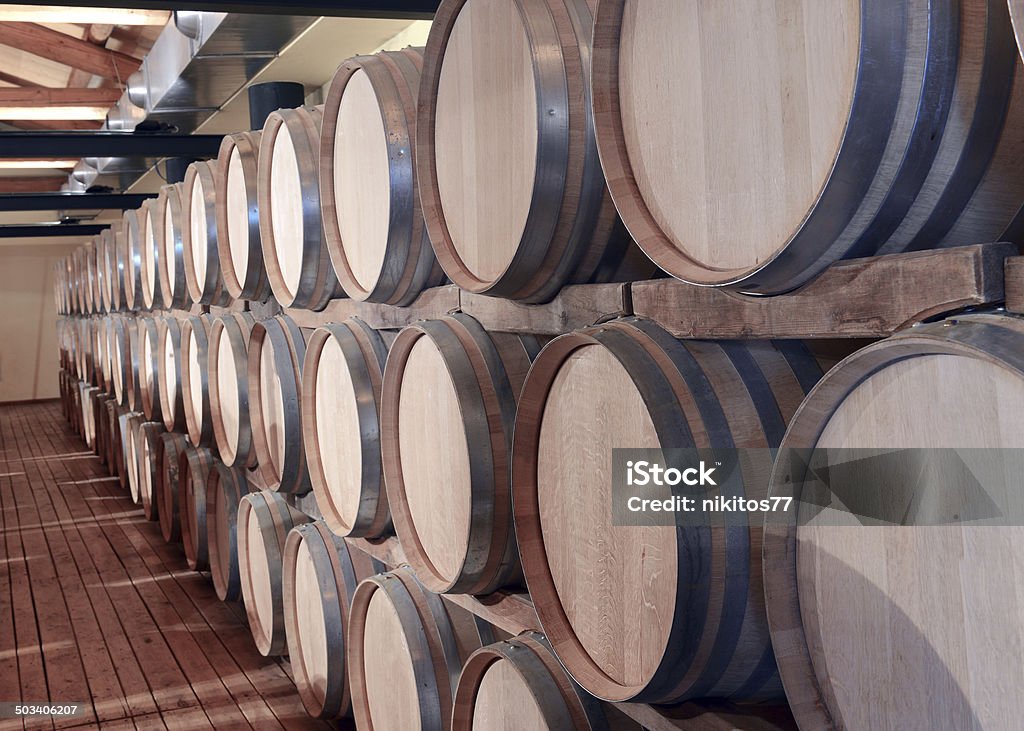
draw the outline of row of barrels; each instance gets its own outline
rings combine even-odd
[[[206,365],[181,335],[181,362],[199,357],[198,372],[236,380],[232,394],[247,395],[248,411],[232,411],[232,423],[247,423],[254,453],[234,452],[235,467],[254,463],[271,495],[314,493],[326,530],[339,537],[397,535],[416,580],[431,592],[481,594],[526,584],[553,652],[583,689],[605,700],[668,703],[709,697],[748,701],[788,699],[800,724],[811,728],[907,725],[930,714],[996,723],[1022,711],[1013,693],[992,699],[986,689],[1005,683],[1006,668],[1023,673],[1015,611],[992,598],[994,586],[1022,572],[1013,558],[1024,528],[928,524],[935,516],[960,514],[968,471],[854,480],[863,503],[886,506],[885,526],[816,524],[799,499],[802,477],[792,463],[745,471],[727,486],[733,497],[796,496],[800,509],[766,525],[618,525],[613,517],[613,448],[754,450],[971,448],[1009,451],[1018,445],[1024,392],[1024,320],[1004,313],[977,313],[916,327],[852,353],[837,366],[804,342],[679,341],[654,322],[632,317],[611,321],[543,342],[531,336],[486,332],[474,319],[459,313],[387,334],[354,319],[305,332],[284,315],[251,324],[244,360],[232,351],[234,370]],[[202,381],[164,379],[218,412],[227,409],[224,380],[215,406]],[[888,498],[892,480],[910,480],[906,500]],[[189,338],[201,338],[213,326],[197,317]],[[965,613],[935,614],[936,606],[968,606]]]
[[[340,65],[323,106],[272,113],[263,130],[226,136],[217,161],[194,163],[185,178],[64,261],[58,270],[57,301],[63,313],[162,308],[273,296],[284,306],[318,309],[335,295],[402,306],[446,277],[465,290],[532,302],[548,300],[566,283],[647,279],[659,268],[685,281],[767,295],[797,289],[838,259],[1024,237],[1024,185],[1014,165],[1024,144],[1024,78],[1005,0],[970,0],[955,4],[899,4],[883,9],[847,0],[747,13],[730,8],[681,10],[665,0],[443,0],[425,48],[356,57]]]
[[[543,635],[530,631],[514,638],[427,590],[407,567],[391,571],[332,532],[326,524],[295,509],[282,494],[253,488],[244,469],[228,467],[207,449],[193,447],[185,434],[164,431],[163,426],[125,408],[99,389],[62,370],[61,393],[66,416],[127,489],[148,520],[159,520],[164,539],[181,544],[188,567],[207,572],[221,601],[243,600],[254,641],[262,655],[288,655],[298,692],[309,715],[328,720],[352,715],[361,729],[505,729],[508,718],[518,717],[532,729],[595,731],[640,728],[581,689],[561,667]],[[79,408],[83,401],[71,391],[103,404],[105,415]],[[106,435],[94,442],[89,433]]]

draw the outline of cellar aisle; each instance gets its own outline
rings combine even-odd
[[[58,727],[221,729],[327,728],[306,716],[285,665],[258,655],[239,606],[219,602],[206,575],[187,570],[180,547],[164,544],[157,522],[150,522],[62,418],[59,401],[0,406],[0,698],[85,703],[85,714],[57,722]],[[22,728],[21,720],[0,719],[0,730]],[[24,728],[53,727],[48,721],[26,721]]]

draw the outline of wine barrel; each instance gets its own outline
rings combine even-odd
[[[123,274],[125,305],[126,309],[131,310],[140,309],[143,303],[141,293],[141,275],[142,225],[140,221],[142,214],[142,208],[123,212],[122,231],[120,239],[121,263]]]
[[[206,446],[212,443],[213,428],[210,413],[210,402],[208,386],[208,336],[211,320],[209,315],[191,316],[180,324],[180,381],[183,392],[182,398],[188,435],[193,445]]]
[[[566,284],[593,281],[622,281],[649,277],[656,269],[629,238],[617,217],[601,173],[589,104],[589,77],[591,10],[586,0],[447,0],[437,10],[427,44],[420,88],[416,162],[423,211],[435,253],[449,278],[465,290],[527,301],[548,301]],[[498,44],[493,28],[503,28]]]
[[[119,223],[115,222],[110,228],[104,231],[101,235],[103,254],[103,268],[105,272],[103,282],[103,299],[107,311],[114,312],[121,310],[125,307],[123,260],[118,253],[119,247],[119,233],[121,228]]]
[[[692,5],[685,9],[652,0],[602,0],[596,17],[593,79],[594,107],[601,157],[616,205],[630,232],[652,259],[673,276],[698,284],[727,286],[762,294],[784,293],[806,283],[837,259],[989,241],[1024,241],[1024,185],[1015,163],[1024,144],[1024,78],[1004,3],[975,0],[955,4],[903,3],[889,7],[844,0],[799,5],[800,20],[771,6],[747,14]]]
[[[238,560],[242,593],[249,624],[257,649],[263,656],[282,655],[286,650],[282,586],[283,555],[288,532],[294,527],[310,521],[310,517],[288,505],[283,495],[265,490],[243,496],[238,508],[237,525]]]
[[[356,300],[402,305],[410,304],[424,289],[444,283],[445,276],[433,253],[420,206],[415,167],[415,132],[416,110],[423,49],[409,48],[399,51],[356,57],[343,62],[333,78],[326,98],[320,141],[319,182],[323,219],[323,235],[337,278],[347,295]]]
[[[110,399],[107,403],[108,430],[110,437],[108,445],[108,466],[111,475],[117,478],[122,489],[127,488],[127,468],[125,460],[121,430],[121,409],[116,399]]]
[[[188,567],[193,570],[204,571],[209,568],[209,558],[207,516],[207,485],[211,472],[215,470],[217,461],[212,452],[204,447],[190,447],[183,450],[179,457],[179,485],[181,538]]]
[[[128,479],[129,493],[133,503],[141,504],[141,495],[139,485],[140,470],[139,465],[139,456],[137,450],[139,428],[145,421],[144,415],[137,412],[130,411],[122,416],[122,438]]]
[[[128,393],[131,387],[130,374],[131,361],[129,328],[132,321],[120,316],[115,316],[108,321],[108,342],[111,347],[110,354],[114,394],[120,406],[128,407]]]
[[[160,329],[158,321],[152,317],[143,317],[138,319],[140,353],[138,366],[141,409],[145,416],[147,421],[162,421],[160,394],[159,396],[160,376]]]
[[[467,658],[479,648],[495,641],[490,627],[459,607],[426,590],[407,566],[391,572],[367,578],[358,585],[350,608],[346,649],[346,665],[349,673],[352,710],[357,727],[382,731],[417,729],[424,731],[444,731],[451,728],[453,701],[458,674]]]
[[[1024,53],[1024,0],[1008,0],[1008,6],[1018,48],[1023,55]]]
[[[591,694],[612,701],[675,703],[693,698],[774,699],[782,696],[764,613],[760,560],[761,530],[746,523],[702,526],[677,513],[675,525],[634,525],[613,527],[612,449],[621,448],[734,450],[757,447],[764,456],[781,442],[785,428],[804,395],[822,375],[816,361],[801,343],[678,341],[652,321],[628,318],[568,334],[551,341],[533,363],[519,402],[513,448],[513,504],[523,569],[544,631],[568,672]],[[767,466],[754,463],[722,486],[748,498],[765,497]]]
[[[349,610],[358,583],[367,577],[386,571],[384,565],[357,549],[350,549],[344,539],[333,534],[325,522],[317,521],[295,527],[288,535],[283,555],[283,606],[289,659],[298,693],[308,714],[320,719],[336,719],[351,714],[348,676],[344,662]]]
[[[96,297],[98,275],[96,269],[96,261],[95,244],[90,242],[82,246],[84,274],[85,276],[84,286],[85,312],[91,314],[99,311],[99,303]]]
[[[96,427],[97,419],[94,411],[95,401],[94,396],[100,392],[98,388],[83,381],[80,400],[82,413],[83,437],[87,447],[94,450],[96,443]]]
[[[162,238],[164,230],[159,199],[155,200],[144,201],[140,214],[141,261],[140,267],[142,307],[147,310],[160,309],[164,306],[158,273],[160,260],[164,246]]]
[[[208,343],[208,384],[212,430],[221,460],[229,466],[247,466],[250,462],[252,439],[249,414],[249,398],[247,349],[254,318],[248,313],[229,313],[213,320],[210,329]]]
[[[98,383],[105,393],[112,394],[113,390],[113,373],[111,364],[110,333],[108,324],[109,316],[93,320],[94,349],[96,353],[95,369]]]
[[[243,469],[230,467],[218,461],[210,473],[206,488],[207,505],[206,510],[207,540],[211,578],[217,596],[222,601],[235,601],[241,597],[241,590],[237,546],[237,516],[240,499],[251,491]]]
[[[323,239],[318,181],[320,113],[301,108],[277,110],[268,117],[262,133],[258,158],[258,200],[261,241],[264,264],[275,298],[284,307],[322,309],[328,300],[338,295],[339,287]]]
[[[144,514],[147,520],[153,521],[157,520],[159,508],[158,497],[158,485],[161,478],[163,445],[162,437],[166,432],[162,423],[152,421],[148,421],[139,425],[135,435],[135,453],[138,466],[138,489]]]
[[[184,224],[183,202],[184,196],[182,183],[162,186],[156,203],[162,228],[162,233],[159,239],[162,247],[160,256],[157,262],[157,272],[162,301],[165,307],[179,309],[188,307],[191,303],[186,283],[185,271]]]
[[[166,317],[159,321],[158,375],[158,390],[160,402],[160,410],[164,424],[168,431],[182,431],[185,427],[184,395],[181,365],[181,322],[173,317]]]
[[[163,449],[161,462],[160,481],[158,487],[158,515],[162,536],[167,543],[181,542],[181,507],[182,503],[180,462],[181,456],[190,445],[186,436],[175,432],[167,432],[161,436]]]
[[[106,466],[108,449],[107,445],[109,438],[109,430],[105,404],[108,396],[102,389],[98,388],[91,396],[92,404],[92,416],[95,426],[95,441],[93,447],[93,451],[99,458],[101,465]]]
[[[270,288],[263,260],[260,234],[257,177],[261,133],[257,131],[224,136],[214,173],[216,196],[219,258],[224,285],[230,297],[251,300],[264,300],[270,295]]]
[[[300,399],[303,365],[306,347],[302,332],[288,316],[280,315],[271,319],[254,324],[250,334],[247,357],[250,418],[253,444],[262,481],[270,490],[305,495],[311,488],[301,433]]]
[[[458,314],[405,327],[393,343],[384,372],[381,402],[381,446],[387,496],[395,527],[407,559],[422,583],[433,592],[486,594],[504,585],[517,585],[522,579],[513,525],[509,479],[510,450],[518,394],[539,346],[534,337],[487,333],[479,323],[467,315]]]
[[[908,728],[921,722],[979,728],[1011,726],[1024,710],[1019,694],[991,694],[991,689],[1024,675],[1024,665],[1017,650],[1023,634],[1012,587],[1021,583],[1022,567],[1012,559],[1024,545],[1024,529],[1012,511],[1018,504],[1024,394],[1024,322],[1015,316],[967,315],[916,327],[860,350],[830,371],[804,402],[789,427],[772,479],[772,496],[794,498],[798,507],[766,526],[763,559],[768,617],[781,675],[795,718],[801,728]],[[824,511],[803,494],[807,465],[812,458],[835,498]],[[936,457],[958,456],[959,468],[934,469]],[[872,462],[881,452],[897,456],[897,464]],[[977,513],[980,498],[989,501],[984,513]],[[989,526],[984,518],[1006,515]]]
[[[504,731],[508,719],[514,718],[517,728],[553,731],[605,731],[610,725],[600,702],[577,685],[561,666],[543,635],[535,632],[528,632],[514,638],[483,647],[471,655],[460,674],[454,702],[452,731]]]
[[[379,414],[383,373],[388,348],[380,334],[356,317],[340,323],[322,326],[313,333],[306,349],[301,390],[302,432],[311,485],[325,522],[338,536],[377,537],[390,532],[392,528],[381,459]]]
[[[133,318],[125,320],[125,332],[127,344],[126,353],[129,359],[125,365],[125,386],[127,406],[131,411],[141,412],[142,403],[141,392],[141,373],[140,368],[142,356],[140,325],[141,318]]]
[[[197,161],[188,166],[181,193],[183,256],[187,292],[192,302],[202,304],[226,305],[230,300],[223,286],[220,268],[216,203],[215,162]]]

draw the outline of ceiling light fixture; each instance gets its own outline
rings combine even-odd
[[[83,6],[42,6],[18,4],[1,4],[0,9],[0,21],[43,23],[73,23],[141,26],[164,26],[170,17],[170,11],[109,8],[98,8]]]
[[[37,169],[73,169],[77,163],[77,160],[57,160],[35,159],[0,159],[0,170]]]
[[[16,120],[35,121],[87,120],[103,121],[109,111],[109,107],[66,105],[58,105],[56,106],[29,106],[25,107],[11,106],[0,106],[0,121]]]

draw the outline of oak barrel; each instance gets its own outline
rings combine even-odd
[[[216,205],[215,162],[199,161],[188,166],[181,193],[183,257],[187,292],[193,303],[223,305],[230,301],[224,286],[220,271],[219,240]]]
[[[220,459],[229,466],[248,466],[252,455],[252,437],[250,424],[247,349],[254,318],[248,313],[229,313],[213,320],[209,331],[208,350],[208,385],[212,428]]]
[[[152,521],[157,520],[159,508],[158,495],[158,487],[162,472],[163,436],[166,432],[162,423],[150,421],[141,424],[135,434],[135,453],[138,465],[138,488],[145,518]]]
[[[182,502],[180,464],[181,456],[190,445],[187,436],[174,432],[168,432],[161,436],[163,447],[158,494],[158,515],[162,536],[167,543],[176,543],[181,541],[181,508]]]
[[[261,133],[257,131],[226,135],[221,145],[214,173],[216,196],[219,259],[224,286],[231,297],[252,300],[265,300],[271,292],[264,265],[260,234],[257,178]]]
[[[121,310],[125,307],[123,261],[118,253],[118,240],[120,228],[120,224],[116,222],[101,234],[101,247],[103,259],[103,299],[106,311],[113,312]]]
[[[1024,702],[1018,693],[991,693],[994,688],[1017,687],[1024,675],[1024,662],[1018,650],[1024,637],[1015,590],[1023,576],[1018,557],[1024,542],[1020,511],[1020,447],[1024,446],[1024,321],[1014,316],[978,314],[918,326],[860,350],[830,371],[806,399],[787,430],[782,454],[772,478],[772,496],[796,498],[800,507],[766,526],[763,557],[768,617],[782,680],[800,729],[946,727],[969,728],[1012,728],[1024,712]],[[825,511],[803,493],[808,463],[827,479],[833,499]],[[869,455],[896,455],[896,462],[883,462],[881,478]]]
[[[285,654],[287,648],[285,632],[282,585],[283,558],[287,535],[295,526],[310,522],[310,517],[288,505],[283,495],[265,490],[243,496],[239,505],[237,517],[238,560],[242,594],[252,636],[259,652],[265,656]]]
[[[127,488],[127,470],[124,455],[120,424],[121,408],[118,404],[116,399],[110,399],[107,403],[108,432],[110,437],[108,445],[108,468],[112,476],[116,476],[122,489]]]
[[[140,352],[139,357],[139,386],[141,406],[141,410],[145,415],[147,421],[162,421],[160,394],[159,396],[160,360],[160,327],[158,321],[153,317],[143,317],[138,319]]]
[[[628,318],[568,334],[551,341],[536,359],[523,389],[516,418],[512,470],[514,514],[524,573],[546,636],[569,673],[589,692],[605,700],[667,703],[714,697],[747,700],[775,699],[782,695],[764,613],[760,557],[761,531],[744,520],[724,525],[696,524],[675,512],[675,525],[613,525],[612,449],[620,448],[731,450],[757,448],[763,462],[752,460],[719,488],[753,499],[767,493],[767,448],[779,446],[786,426],[805,394],[821,376],[820,367],[801,342],[678,341],[652,321]]]
[[[129,391],[131,387],[131,344],[128,329],[135,322],[122,316],[113,316],[107,324],[108,330],[108,343],[110,347],[110,355],[114,393],[120,406],[128,406],[129,400]]]
[[[123,416],[122,435],[128,478],[129,493],[133,503],[141,504],[141,495],[139,487],[139,477],[140,473],[139,456],[137,452],[138,438],[138,432],[145,419],[143,414],[136,412],[129,412]]]
[[[194,445],[205,446],[212,443],[213,430],[210,412],[210,401],[208,385],[208,336],[212,318],[208,315],[190,317],[180,323],[180,371],[183,394],[182,398],[187,429],[190,440]]]
[[[359,583],[350,609],[346,650],[346,664],[349,675],[352,708],[357,727],[379,731],[405,731],[410,728],[425,731],[446,731],[451,728],[453,701],[458,675],[467,658],[480,647],[495,641],[490,627],[459,607],[426,590],[407,566],[368,578]]]
[[[388,348],[382,335],[355,317],[344,322],[325,325],[313,332],[306,349],[301,390],[302,432],[311,485],[325,522],[338,536],[375,537],[390,532],[392,526],[383,476],[379,417],[382,379]]]
[[[185,220],[183,208],[184,194],[184,186],[180,183],[162,186],[155,204],[159,211],[162,233],[159,239],[162,247],[161,254],[157,262],[157,272],[162,301],[165,307],[182,309],[191,304],[186,281],[184,231]]]
[[[163,250],[163,222],[160,216],[159,200],[150,199],[145,201],[139,212],[140,234],[140,271],[141,305],[145,310],[161,309],[164,305],[158,274],[159,260]]]
[[[303,332],[286,314],[253,324],[248,345],[248,368],[249,408],[252,436],[260,477],[268,489],[288,493],[305,494],[311,489],[302,437],[302,426],[300,402],[303,364],[306,350]]]
[[[745,13],[718,3],[675,4],[656,0],[600,0],[595,26],[593,104],[602,161],[617,208],[634,238],[657,264],[676,277],[699,284],[728,286],[761,294],[783,293],[803,285],[838,259],[990,241],[1024,242],[1024,182],[1017,169],[1024,141],[1024,82],[1005,3],[975,0],[958,3],[800,2],[785,6],[768,4]]]
[[[600,166],[589,105],[590,30],[593,16],[587,0],[444,0],[435,15],[424,56],[418,111],[416,163],[423,211],[435,253],[449,278],[465,290],[527,301],[548,301],[566,284],[594,281],[621,281],[648,278],[656,269],[629,238],[613,207]]]
[[[217,460],[210,450],[204,447],[189,447],[182,451],[179,457],[179,485],[181,537],[187,564],[190,569],[203,572],[209,568],[209,554],[207,520],[207,486],[211,472],[216,468]]]
[[[244,469],[230,467],[219,461],[210,472],[206,488],[207,505],[206,510],[207,540],[211,579],[218,597],[222,601],[235,601],[241,597],[241,591],[237,547],[237,514],[240,501],[250,490]]]
[[[318,180],[320,112],[299,108],[278,110],[270,114],[263,129],[258,157],[258,206],[263,260],[275,298],[284,307],[320,309],[340,291],[323,239]]]
[[[515,719],[515,727],[540,731],[607,731],[609,723],[601,703],[577,685],[561,666],[543,635],[535,632],[528,632],[511,639],[482,647],[471,655],[460,674],[454,701],[452,731],[505,731],[509,719]]]
[[[326,98],[320,141],[319,180],[324,239],[340,284],[351,299],[400,305],[410,304],[423,289],[444,283],[444,274],[434,255],[422,215],[415,168],[415,134],[416,110],[423,49],[407,48],[401,51],[352,58],[341,64],[332,81]]]
[[[123,270],[123,276],[125,303],[126,309],[131,310],[142,309],[141,275],[142,227],[141,218],[143,213],[142,209],[124,211],[122,222],[122,230],[120,239],[121,259]]]
[[[486,332],[479,323],[467,315],[458,314],[405,327],[391,347],[384,373],[381,402],[381,446],[385,480],[394,527],[416,576],[430,591],[481,594],[522,581],[512,520],[509,464],[517,399],[530,364],[540,347],[534,337]]]
[[[181,365],[181,321],[173,317],[165,317],[159,321],[158,374],[158,390],[160,402],[160,409],[164,424],[168,431],[183,431],[185,427],[184,395]]]
[[[349,610],[358,583],[367,577],[386,571],[382,564],[356,548],[351,548],[321,520],[295,527],[288,535],[283,556],[283,604],[289,659],[297,689],[308,714],[321,719],[336,719],[351,714],[348,674],[344,662]]]

